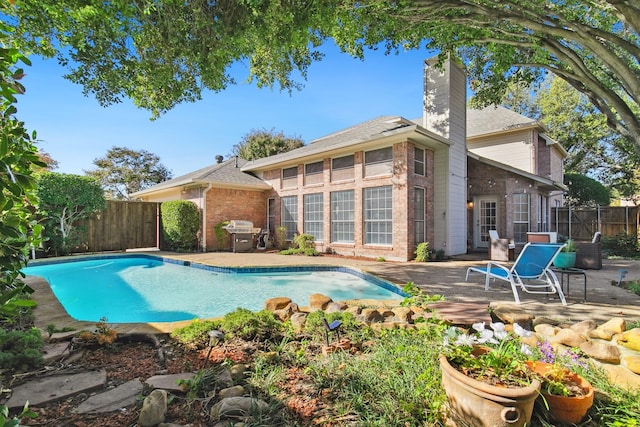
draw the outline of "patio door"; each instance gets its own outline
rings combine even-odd
[[[498,207],[498,201],[496,196],[480,196],[475,198],[474,203],[474,248],[488,248],[490,239],[489,236],[489,230],[497,229]]]

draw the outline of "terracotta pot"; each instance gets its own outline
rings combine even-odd
[[[592,385],[585,379],[569,370],[565,370],[564,376],[576,384],[585,391],[585,395],[579,396],[567,397],[550,394],[542,390],[539,399],[545,399],[541,403],[544,408],[548,407],[549,412],[554,420],[565,423],[577,424],[583,419],[593,403],[594,395],[594,390]],[[530,369],[538,374],[543,375],[553,368],[549,363],[539,362],[526,362]]]
[[[498,387],[476,380],[465,375],[449,364],[448,360],[444,355],[440,355],[439,360],[442,373],[442,384],[448,399],[450,411],[448,415],[448,425],[472,425],[478,427],[521,427],[528,423],[531,418],[535,401],[538,396],[541,384],[535,379],[529,386],[514,388]]]

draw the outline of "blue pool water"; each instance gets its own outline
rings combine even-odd
[[[232,268],[212,267],[194,264],[189,266],[162,258],[142,256],[119,256],[77,261],[51,263],[30,266],[22,270],[25,274],[40,276],[48,281],[53,292],[70,316],[77,320],[98,322],[103,316],[110,323],[147,322],[167,322],[203,318],[219,317],[240,307],[255,311],[263,309],[265,300],[272,297],[287,296],[300,306],[308,305],[310,294],[321,293],[330,297],[335,301],[351,299],[402,299],[401,290],[391,284],[376,277],[342,267]]]

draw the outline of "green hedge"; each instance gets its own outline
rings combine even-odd
[[[161,212],[164,241],[164,249],[179,251],[192,251],[196,249],[198,244],[197,234],[200,227],[200,214],[199,209],[196,204],[190,201],[182,200],[166,201],[161,204]]]

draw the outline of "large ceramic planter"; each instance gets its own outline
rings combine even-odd
[[[548,407],[549,412],[555,421],[566,423],[575,424],[579,423],[585,416],[593,404],[594,394],[593,386],[585,379],[578,375],[568,370],[564,372],[564,377],[577,384],[585,393],[584,395],[568,397],[549,394],[542,389],[541,392],[540,400],[544,399],[545,402],[541,402],[541,406]],[[536,373],[543,375],[553,367],[545,362],[528,362],[528,366]],[[543,405],[546,401],[546,406]]]
[[[528,423],[531,418],[535,401],[538,396],[541,384],[535,379],[529,386],[514,388],[498,387],[476,380],[465,375],[449,364],[445,356],[441,355],[439,359],[442,375],[442,384],[449,403],[448,424],[453,426],[500,427],[521,427]]]
[[[576,258],[576,252],[559,252],[554,259],[553,264],[556,268],[566,269],[567,268],[572,268],[575,266]]]

